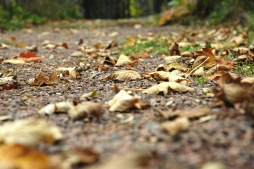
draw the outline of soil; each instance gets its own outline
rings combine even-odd
[[[184,168],[202,168],[208,162],[217,162],[229,169],[249,169],[254,168],[254,124],[253,117],[238,113],[232,108],[216,107],[215,98],[203,97],[203,87],[213,88],[217,85],[211,81],[204,84],[193,81],[188,85],[196,90],[192,93],[169,92],[166,96],[160,95],[150,95],[144,94],[140,91],[135,91],[144,101],[151,104],[151,108],[141,110],[133,109],[125,113],[119,113],[111,112],[107,109],[103,109],[102,118],[99,122],[94,118],[73,121],[65,112],[44,117],[51,123],[60,127],[65,137],[63,141],[53,145],[41,144],[39,149],[50,154],[56,154],[63,151],[76,148],[91,148],[100,154],[100,160],[105,160],[116,154],[124,154],[130,151],[149,151],[151,157],[146,168],[173,168],[177,169]],[[20,65],[1,63],[2,69],[18,69],[18,87],[8,90],[0,91],[0,115],[10,115],[13,119],[0,122],[0,124],[30,117],[39,117],[38,110],[51,103],[69,100],[81,102],[80,97],[85,93],[96,91],[99,95],[89,100],[103,104],[112,99],[116,92],[111,87],[116,85],[126,88],[147,88],[157,83],[144,79],[136,81],[121,82],[104,79],[111,72],[122,68],[109,67],[107,71],[98,71],[91,67],[81,72],[81,77],[71,81],[62,81],[58,84],[50,86],[32,86],[26,81],[36,76],[40,70],[48,74],[55,68],[60,66],[71,67],[78,65],[78,58],[70,56],[78,47],[77,43],[81,38],[89,47],[99,42],[103,44],[113,40],[120,43],[132,35],[145,35],[149,33],[160,34],[170,36],[172,32],[179,32],[190,28],[179,26],[169,26],[161,27],[145,26],[140,29],[136,29],[131,25],[120,24],[112,26],[74,29],[68,28],[58,28],[54,25],[37,28],[30,30],[26,29],[1,33],[1,40],[11,37],[16,37],[15,43],[23,43],[29,45],[36,45],[38,49],[37,55],[46,57],[43,62]],[[207,105],[211,107],[211,111],[216,111],[217,117],[208,121],[192,125],[185,131],[173,136],[160,130],[160,123],[168,120],[161,116],[158,110],[177,109],[188,109],[202,106]],[[155,55],[145,59],[134,67],[135,71],[141,73],[152,71],[160,64],[164,62],[162,58]],[[69,49],[57,50],[48,50],[41,45],[46,39],[58,43],[67,42]],[[4,59],[9,59],[27,50],[13,46],[7,50],[0,50],[0,55]],[[88,65],[92,65],[98,62],[97,58],[86,60]],[[118,32],[117,36],[109,36],[113,32]],[[122,120],[127,120],[134,117],[133,119],[123,124]]]

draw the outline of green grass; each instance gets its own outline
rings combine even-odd
[[[167,41],[163,40],[158,37],[151,40],[136,40],[136,44],[133,46],[127,46],[123,45],[120,49],[121,52],[126,55],[131,55],[137,53],[143,52],[154,53],[161,55],[162,54],[168,54],[169,51],[168,50],[169,45]]]
[[[206,77],[202,76],[201,77],[199,76],[195,76],[194,80],[198,83],[201,84],[202,84],[206,83],[208,79]]]
[[[237,63],[236,66],[236,73],[237,73],[244,76],[250,76],[254,75],[254,63],[244,62],[242,63]]]
[[[193,47],[189,46],[185,47],[180,47],[180,51],[182,52],[186,52],[185,51],[191,52],[202,49],[202,47],[198,44]]]

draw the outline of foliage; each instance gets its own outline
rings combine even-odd
[[[40,1],[38,0],[34,1],[30,1],[26,3],[16,0],[11,0],[7,2],[9,3],[1,3],[0,10],[0,29],[11,29],[11,30],[15,29],[20,28],[26,25],[35,25],[44,23],[49,19],[62,19],[79,18],[82,16],[80,11],[78,10],[78,6],[71,1],[70,0],[64,1],[52,1],[48,0]]]
[[[217,24],[232,21],[239,24],[247,25],[247,24],[251,26],[254,25],[253,20],[251,19],[254,14],[252,9],[254,8],[254,3],[253,1],[245,0],[170,0],[168,4],[169,9],[170,7],[171,15],[173,15],[169,17],[165,17],[165,15],[160,16],[166,20],[167,21],[161,22],[164,24],[169,21],[171,20],[175,20],[176,19],[182,23],[187,23],[189,24],[194,22],[197,21],[197,18],[201,19],[205,19],[207,21],[212,24]],[[186,7],[186,4],[189,9],[190,9],[187,17],[182,17],[187,15],[186,14],[186,13],[182,15],[178,15],[179,11],[179,7]]]

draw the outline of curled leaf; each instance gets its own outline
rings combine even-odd
[[[137,96],[133,96],[129,94],[124,90],[119,91],[116,95],[115,95],[113,99],[108,102],[108,104],[110,107],[109,111],[118,111],[122,112],[127,110],[128,109],[133,107],[139,102],[139,98]]]

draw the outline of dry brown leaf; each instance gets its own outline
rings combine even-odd
[[[110,106],[109,110],[112,111],[118,111],[122,112],[127,110],[128,109],[133,107],[139,102],[139,98],[137,96],[133,96],[129,94],[124,90],[119,91],[116,95],[115,95],[113,99],[108,102],[109,107]]]
[[[179,47],[178,43],[174,42],[174,44],[173,42],[169,48],[169,52],[170,56],[177,55],[181,55],[179,48]]]
[[[166,132],[172,135],[175,135],[185,130],[190,126],[190,123],[188,119],[189,118],[183,117],[179,118],[175,119],[177,120],[164,122],[161,125],[161,129]]]
[[[113,73],[106,77],[106,79],[109,79],[123,81],[127,81],[141,79],[141,75],[138,72],[130,70],[121,70],[117,71]]]
[[[83,102],[70,109],[68,111],[69,116],[74,120],[76,120],[87,117],[93,116],[97,118],[97,120],[100,120],[101,118],[102,110],[102,106],[100,104],[93,102]]]
[[[59,83],[60,81],[59,77],[57,75],[55,70],[53,70],[51,74],[50,74],[48,78],[41,70],[39,73],[35,78],[32,78],[28,80],[29,84],[36,86],[46,85],[50,85]]]
[[[121,54],[117,61],[117,62],[115,66],[122,66],[126,65],[131,64],[133,63],[132,59],[130,57],[123,54]]]
[[[50,161],[48,157],[43,153],[39,151],[30,148],[23,145],[13,144],[9,145],[1,145],[0,148],[0,168],[3,169],[53,169],[50,164]]]
[[[235,77],[228,73],[225,73],[225,74],[221,76],[218,82],[220,88],[215,91],[216,95],[217,98],[221,100],[227,105],[233,105],[236,103],[241,103],[245,101],[249,101],[253,95],[253,88],[254,88],[253,84],[247,83],[242,83],[240,77]]]
[[[33,146],[37,145],[42,141],[51,143],[58,140],[61,140],[63,137],[59,129],[60,128],[50,126],[46,120],[42,119],[31,118],[29,119],[18,120],[14,122],[10,122],[0,126],[0,142],[7,144],[20,144],[28,146]]]
[[[185,85],[174,82],[163,82],[159,84],[151,87],[143,91],[143,93],[150,94],[158,94],[162,92],[165,95],[163,96],[167,95],[168,91],[169,90],[171,89],[172,90],[180,92],[186,92],[188,91],[193,92],[194,90],[194,89]]]
[[[171,82],[175,82],[188,81],[188,80],[180,76],[174,74],[170,72],[162,71],[158,71],[154,72],[148,74],[152,75],[152,77],[158,81],[166,81],[164,80]]]

